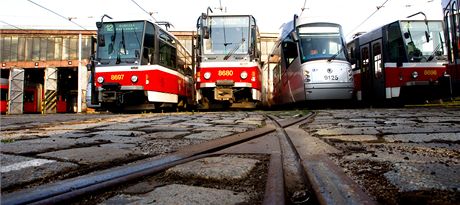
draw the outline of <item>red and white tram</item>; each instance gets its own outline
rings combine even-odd
[[[215,15],[203,14],[197,19],[197,26],[198,34],[196,50],[197,57],[196,80],[197,97],[199,108],[203,109],[218,108],[254,108],[260,103],[262,87],[261,64],[260,38],[258,29],[255,18],[250,15],[227,15],[227,14]]]
[[[439,91],[442,87],[440,83],[446,74],[447,51],[445,45],[442,21],[404,20],[400,20],[384,25],[370,32],[361,35],[352,40],[348,45],[348,48],[352,58],[352,63],[357,100],[372,104],[380,103],[386,100],[393,102],[420,100],[426,100],[429,98],[438,97]]]
[[[102,108],[113,111],[130,110],[159,109],[176,107],[185,109],[187,105],[194,105],[195,99],[192,59],[190,54],[172,34],[155,24],[148,21],[123,21],[119,22],[98,22],[97,52],[93,62],[95,91],[92,100],[93,104],[101,103]]]
[[[450,76],[452,92],[452,96],[460,96],[460,30],[460,16],[459,12],[460,6],[458,0],[442,0],[442,4],[444,16],[444,30],[446,37],[447,50],[448,54],[448,59],[447,72]]]

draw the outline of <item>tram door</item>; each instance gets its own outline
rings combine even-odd
[[[359,63],[361,71],[361,80],[362,98],[363,102],[365,102],[369,103],[372,101],[373,97],[372,80],[372,76],[370,70],[370,53],[369,44],[365,44],[360,46],[360,61]]]
[[[378,100],[382,100],[385,99],[386,90],[385,89],[384,72],[383,68],[382,49],[382,41],[383,40],[379,39],[372,42],[371,41],[370,56],[370,66],[369,78],[371,78],[373,94],[373,98]]]
[[[363,101],[368,102],[376,101],[380,100],[385,99],[385,87],[383,66],[382,51],[382,42],[380,38],[368,44],[362,45],[360,49],[361,60],[360,64],[362,81],[362,95]]]

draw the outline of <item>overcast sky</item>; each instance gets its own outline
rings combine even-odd
[[[302,15],[325,21],[334,21],[341,24],[347,37],[357,32],[366,31],[398,19],[404,19],[410,15],[421,11],[425,13],[428,19],[442,19],[441,0],[220,0],[94,0],[0,0],[0,6],[2,10],[0,14],[0,28],[7,29],[13,28],[28,29],[79,29],[96,30],[95,22],[100,20],[103,15],[107,14],[117,20],[151,19],[147,12],[153,13],[153,18],[159,21],[169,21],[174,27],[170,30],[195,30],[196,21],[199,15],[209,7],[217,11],[221,4],[228,13],[243,14],[252,14],[256,19],[261,32],[278,32],[281,25],[285,22],[292,20],[294,14]],[[413,19],[423,19],[423,15],[418,15]],[[72,18],[72,22],[67,19]],[[301,10],[305,6],[305,10]],[[372,17],[365,21],[370,16]]]

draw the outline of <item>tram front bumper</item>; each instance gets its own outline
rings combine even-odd
[[[353,85],[354,84],[347,84],[349,83],[340,85],[334,84],[309,84],[305,86],[306,98],[306,100],[333,100],[335,99],[340,100],[338,99],[345,100],[352,99],[354,90]]]

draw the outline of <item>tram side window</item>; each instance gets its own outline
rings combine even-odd
[[[155,38],[155,33],[153,24],[147,23],[145,32],[143,54],[141,61],[141,64],[144,65],[153,64],[154,60],[154,53],[155,44],[154,46]]]
[[[159,51],[159,64],[172,68],[176,69],[176,48],[173,46],[175,42],[174,41],[170,36],[163,32],[160,32]]]
[[[361,73],[362,71],[363,73],[368,71],[369,67],[369,48],[367,47],[365,47],[361,49],[361,63],[360,61],[361,67],[360,65],[361,69]]]
[[[402,62],[405,55],[402,54],[406,53],[404,51],[404,46],[403,48],[404,43],[402,37],[400,28],[398,23],[397,22],[389,25],[387,35],[389,49],[388,60],[387,62]]]
[[[374,43],[372,50],[373,48],[373,52],[374,70],[374,76],[377,80],[378,79],[382,77],[382,62],[381,47],[380,43],[376,43],[375,45]]]
[[[285,64],[287,69],[292,63],[294,60],[294,59],[298,57],[297,49],[297,45],[290,37],[286,39],[285,39],[282,44]]]

